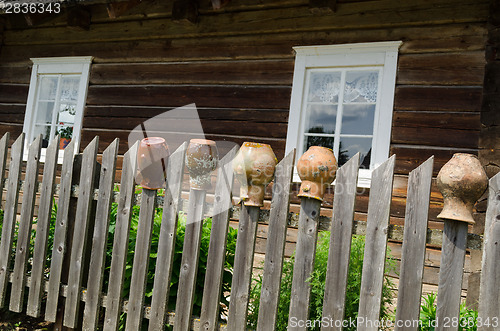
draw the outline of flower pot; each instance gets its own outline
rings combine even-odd
[[[192,189],[207,190],[211,187],[211,174],[216,169],[218,162],[218,151],[215,142],[211,140],[201,139],[191,139],[186,152],[186,167],[188,168],[190,176],[190,186]]]
[[[65,149],[67,146],[71,141],[71,139],[69,138],[60,138],[59,143],[59,149]]]
[[[246,206],[263,206],[263,202],[266,188],[273,178],[277,161],[276,157],[270,145],[251,142],[244,142],[233,161],[233,167],[236,177],[241,184],[240,191],[240,198]]]
[[[137,176],[137,180],[143,188],[150,189],[159,189],[165,187],[166,179],[166,171],[168,162],[169,154],[168,146],[163,138],[159,137],[150,137],[148,138],[142,139],[138,147],[137,158],[137,163],[138,169]]]
[[[322,201],[327,186],[331,184],[335,178],[337,167],[337,162],[331,149],[317,146],[311,146],[300,158],[297,164],[297,171],[302,181],[298,197],[306,197]]]
[[[486,189],[488,184],[488,178],[480,162],[476,156],[469,154],[461,153],[457,153],[442,167],[437,176],[437,185],[440,191],[443,196],[444,202],[443,210],[437,217],[441,219],[448,219],[467,222],[471,224],[475,224],[472,214],[475,202],[479,199]]]

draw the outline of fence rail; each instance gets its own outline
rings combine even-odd
[[[433,161],[432,157],[409,174],[405,227],[388,224],[395,155],[374,171],[369,202],[367,222],[354,221],[355,191],[359,160],[357,155],[339,169],[335,189],[332,220],[318,214],[319,202],[303,197],[299,216],[289,212],[289,198],[295,155],[292,151],[278,164],[270,211],[234,204],[231,194],[234,178],[231,162],[237,150],[232,150],[221,160],[211,205],[205,202],[208,193],[191,189],[188,202],[181,199],[186,143],[170,156],[167,168],[167,188],[161,197],[156,190],[143,189],[141,194],[135,194],[137,144],[125,154],[119,191],[113,191],[119,140],[109,145],[104,152],[101,165],[97,162],[98,136],[87,146],[82,155],[74,156],[72,143],[65,149],[60,184],[55,184],[58,153],[58,137],[49,145],[44,163],[40,164],[41,137],[29,144],[25,180],[21,181],[25,140],[23,133],[10,148],[10,162],[7,158],[9,133],[0,138],[0,200],[6,192],[0,247],[0,307],[20,312],[26,307],[26,314],[74,328],[96,330],[100,322],[105,330],[117,330],[121,314],[126,313],[126,330],[140,330],[143,318],[149,320],[149,330],[159,330],[167,323],[174,325],[175,330],[245,330],[257,225],[258,220],[269,224],[258,325],[258,330],[272,330],[275,326],[287,227],[291,225],[299,228],[293,280],[290,314],[296,318],[308,319],[310,290],[307,280],[314,265],[318,229],[331,229],[330,247],[323,316],[334,321],[343,319],[351,235],[356,234],[366,235],[365,258],[360,298],[360,316],[366,321],[379,319],[385,255],[388,238],[403,241],[398,304],[396,319],[402,320],[418,318],[426,245],[451,245],[444,232],[427,228]],[[500,262],[495,256],[500,256],[498,223],[500,208],[498,203],[500,174],[491,179],[484,248],[481,236],[467,234],[467,249],[484,249],[483,274],[479,307],[481,318],[498,317],[498,273]],[[220,321],[219,301],[229,221],[231,217],[240,219],[227,326]],[[192,310],[202,222],[208,209],[213,217],[200,319],[192,316]],[[178,215],[181,209],[186,209],[188,217],[180,276],[181,290],[176,302],[177,313],[167,311]],[[151,306],[145,306],[145,288],[150,252],[155,207],[163,209]],[[132,210],[135,205],[140,205],[140,211],[129,298],[122,298]],[[52,203],[56,197],[58,202],[53,244],[50,248],[48,242]],[[111,206],[117,204],[117,218],[113,243],[108,242]],[[37,192],[40,198],[36,235],[30,238]],[[460,293],[463,268],[459,266],[460,279],[447,287],[447,295]],[[104,268],[110,268],[107,292],[103,294]],[[112,245],[110,266],[104,265],[107,245]],[[49,277],[46,277],[46,257],[49,250],[52,254]],[[448,317],[457,307],[441,308],[441,318]],[[374,326],[358,322],[358,330],[377,330]],[[321,330],[343,329],[334,324]],[[398,330],[416,330],[416,327],[397,327]],[[293,330],[306,330],[305,326],[292,326]],[[452,301],[437,297],[440,304]],[[29,250],[33,249],[33,258],[28,260]],[[18,203],[20,192],[23,198],[19,209]],[[5,179],[7,164],[9,171]]]

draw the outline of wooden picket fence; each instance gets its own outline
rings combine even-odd
[[[4,214],[0,245],[0,306],[53,322],[62,322],[65,327],[96,331],[100,316],[104,315],[103,330],[116,330],[122,313],[126,313],[126,330],[140,330],[144,318],[148,319],[149,330],[163,330],[165,323],[174,324],[174,330],[245,330],[259,209],[241,206],[228,319],[227,324],[220,324],[219,302],[232,198],[233,174],[231,163],[237,149],[230,150],[220,162],[214,196],[213,218],[201,311],[201,317],[192,317],[192,309],[206,192],[191,189],[188,203],[186,228],[175,313],[167,311],[178,215],[182,189],[185,143],[170,157],[167,172],[168,188],[160,198],[156,190],[143,190],[140,196],[135,196],[136,144],[124,156],[119,194],[113,190],[118,149],[118,139],[110,144],[103,153],[101,165],[97,165],[98,136],[87,146],[81,156],[75,158],[73,142],[65,148],[59,186],[55,186],[59,145],[56,137],[46,150],[42,181],[38,183],[41,145],[41,137],[29,144],[24,181],[21,180],[25,139],[23,134],[11,145],[8,179],[4,179],[7,165],[9,133],[0,140],[0,197],[6,191]],[[433,162],[431,158],[409,174],[408,191],[396,316],[396,330],[417,330],[415,323],[419,318],[425,247],[429,239],[427,225]],[[395,155],[373,171],[366,228],[365,251],[357,330],[377,330],[385,263]],[[355,156],[337,171],[323,313],[326,323],[321,330],[342,330],[352,232],[359,156]],[[276,322],[289,208],[289,198],[295,155],[294,150],[278,164],[274,181],[257,330],[273,330]],[[318,229],[319,201],[303,198],[300,212],[290,308],[289,330],[307,330],[303,323],[308,317],[310,288],[306,280],[313,269]],[[480,299],[480,318],[498,318],[500,310],[500,247],[500,179],[498,175],[490,180]],[[443,255],[443,259],[454,258],[454,263],[442,263],[438,300],[438,319],[443,322],[435,330],[458,330],[452,323],[458,316],[466,243],[454,240],[453,226],[444,226],[443,246],[451,246],[450,256]],[[145,289],[154,213],[159,203],[163,209],[151,306],[145,307]],[[122,298],[132,207],[140,203],[140,210],[129,297]],[[110,209],[112,202],[118,202],[117,216],[107,293],[102,293]],[[54,196],[59,197],[53,247],[48,247],[49,224]],[[32,261],[28,262],[34,207],[38,192],[40,201]],[[45,278],[45,262],[48,249],[52,251],[49,279]],[[15,260],[10,261],[16,227]],[[20,190],[22,194],[19,219],[17,216]],[[86,289],[82,287],[84,274],[88,277]],[[85,256],[90,256],[89,265],[84,265]]]

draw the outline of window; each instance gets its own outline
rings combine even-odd
[[[33,65],[24,123],[23,131],[26,133],[27,143],[31,143],[38,135],[42,133],[42,147],[47,147],[51,140],[59,133],[61,139],[60,149],[64,148],[70,140],[75,140],[77,144],[75,149],[77,152],[87,91],[89,76],[90,64],[93,57],[60,57],[58,58],[32,58]],[[43,159],[45,150],[41,150]]]
[[[357,153],[361,153],[361,162],[358,186],[369,187],[372,170],[385,161],[389,154],[390,140],[398,49],[401,44],[399,41],[356,44],[317,46],[295,47],[296,56],[286,148],[286,153],[296,147],[298,155],[302,155],[310,146],[317,145],[332,148],[340,166]],[[296,174],[293,180],[301,181]]]

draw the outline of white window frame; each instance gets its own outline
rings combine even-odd
[[[355,70],[359,68],[380,68],[378,101],[375,112],[370,169],[359,169],[358,187],[370,187],[372,170],[384,162],[389,155],[396,76],[398,52],[403,41],[392,41],[390,42],[382,42],[351,44],[316,46],[304,46],[294,47],[296,55],[288,127],[286,145],[286,153],[290,152],[293,148],[297,148],[298,157],[304,153],[304,129],[305,121],[304,100],[307,94],[306,88],[307,82],[307,70],[316,68],[321,69],[342,69],[351,68]],[[296,171],[293,178],[294,182],[301,182]]]
[[[33,130],[35,125],[38,95],[40,88],[40,77],[44,75],[80,75],[80,83],[78,89],[78,99],[75,108],[75,122],[73,128],[73,134],[71,139],[75,141],[75,153],[78,153],[81,134],[83,115],[88,91],[90,67],[93,59],[90,55],[82,57],[62,57],[40,58],[30,58],[33,63],[32,71],[23,127],[23,131],[26,135],[26,141],[27,147],[33,140]],[[59,150],[58,162],[61,163],[64,155],[64,150]],[[46,147],[41,150],[41,162],[45,160]],[[27,158],[27,148],[25,148],[25,158]]]

